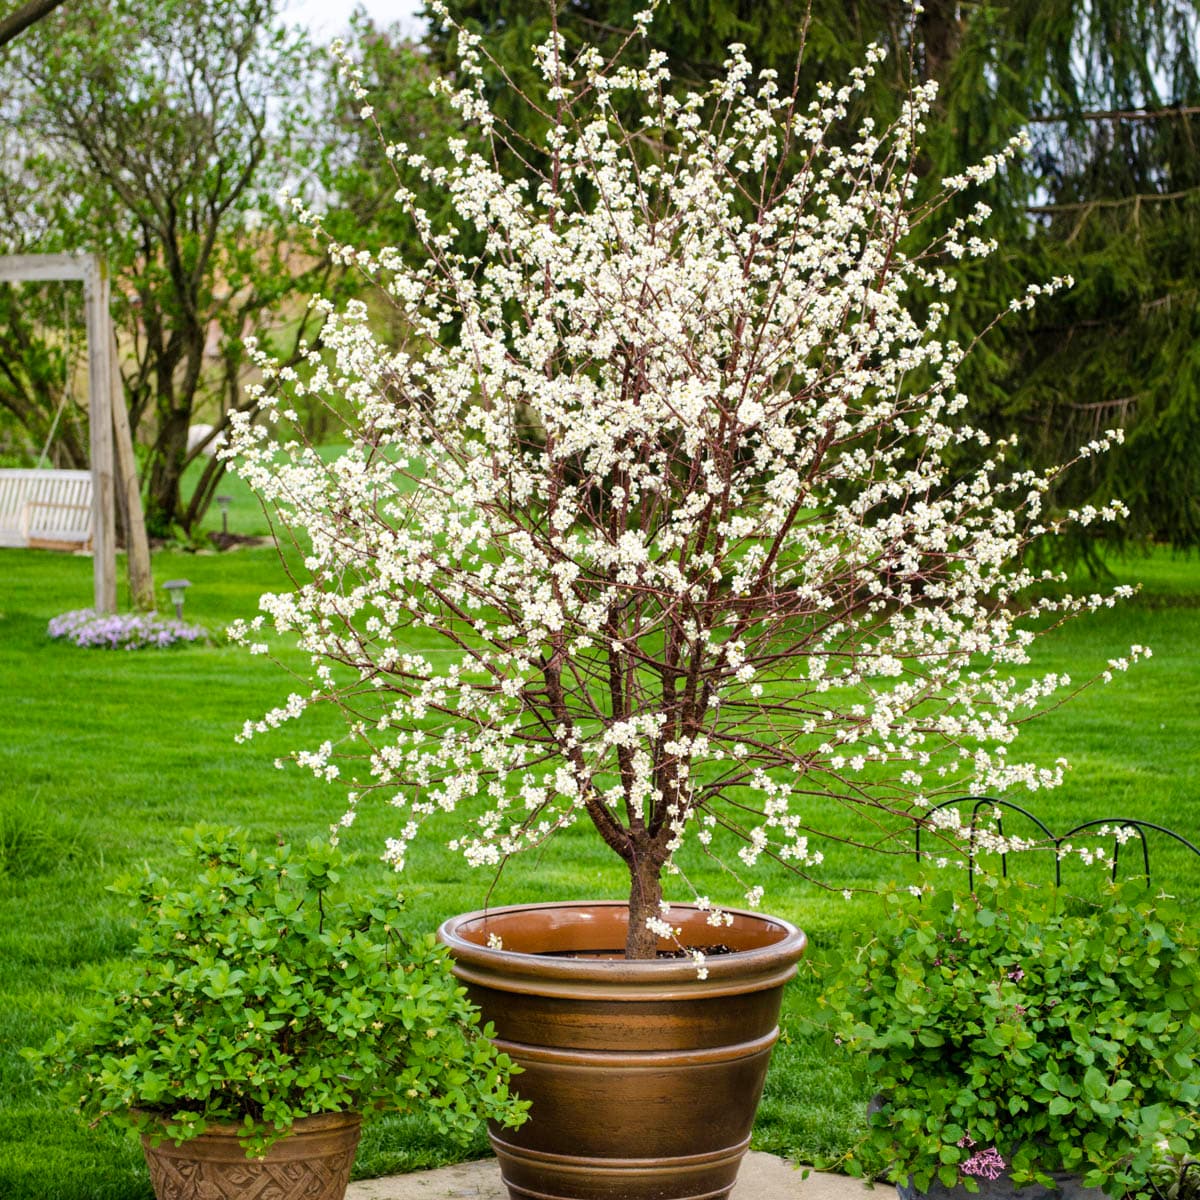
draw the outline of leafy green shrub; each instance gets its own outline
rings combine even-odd
[[[1197,1138],[1193,1115],[1199,1094],[1200,968],[1195,937],[1115,888],[1106,905],[1071,910],[1061,896],[998,883],[957,904],[948,893],[917,904],[896,897],[889,922],[877,937],[847,958],[825,1002],[834,1008],[833,1026],[859,1077],[879,1093],[878,1110],[852,1156],[852,1170],[882,1173],[926,1191],[933,1180],[975,1192],[978,1177],[995,1178],[998,1161],[1017,1185],[1035,1180],[1052,1187],[1048,1171],[1068,1170],[1117,1197],[1144,1187],[1157,1142],[1182,1155]]]
[[[300,1118],[329,1111],[420,1110],[444,1133],[468,1138],[481,1117],[518,1125],[527,1106],[510,1095],[507,1084],[514,1065],[493,1047],[432,934],[413,937],[401,932],[401,905],[388,890],[334,902],[330,891],[339,881],[340,852],[326,842],[261,857],[239,832],[200,828],[188,836],[200,869],[190,886],[175,887],[153,873],[113,885],[140,908],[142,933],[133,958],[97,1005],[41,1050],[26,1052],[66,1082],[66,1093],[86,1117],[131,1112],[140,1131],[181,1141],[202,1133],[209,1123],[237,1123],[246,1153],[260,1153]]]

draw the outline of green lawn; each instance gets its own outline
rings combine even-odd
[[[337,790],[272,765],[277,753],[293,744],[294,729],[241,747],[232,740],[243,720],[273,705],[288,689],[288,680],[272,664],[221,644],[175,651],[130,653],[75,650],[44,637],[48,618],[91,601],[89,559],[7,550],[0,552],[0,1065],[0,1192],[8,1200],[132,1200],[152,1195],[136,1143],[124,1128],[83,1129],[35,1081],[17,1048],[42,1042],[133,940],[122,909],[104,888],[114,875],[144,860],[169,866],[176,830],[199,819],[244,823],[263,839],[311,837],[342,812]],[[1200,564],[1162,556],[1118,564],[1118,576],[1148,585],[1137,601],[1070,626],[1046,642],[1039,665],[1083,677],[1135,641],[1154,647],[1152,662],[1031,727],[1024,738],[1026,755],[1048,761],[1065,754],[1075,765],[1064,788],[1028,801],[1057,828],[1093,816],[1115,815],[1161,821],[1196,840],[1200,825]],[[812,948],[787,999],[782,1044],[774,1059],[755,1144],[806,1161],[842,1150],[863,1107],[833,1046],[820,1036],[818,1000],[825,951],[838,938],[870,927],[877,902],[779,878],[767,879],[768,907],[807,929]],[[236,616],[251,615],[259,592],[284,585],[270,549],[243,549],[219,556],[161,552],[155,561],[155,578],[189,577],[187,616],[217,629]],[[543,857],[511,865],[492,893],[492,903],[623,894],[622,872],[588,838],[572,834]],[[422,844],[405,878],[412,922],[424,926],[481,903],[491,879],[468,871],[431,837]],[[416,1120],[383,1120],[368,1129],[356,1168],[361,1176],[416,1169],[455,1156]],[[837,888],[908,877],[911,867],[903,860],[830,854],[827,879]],[[1200,894],[1200,865],[1168,847],[1155,847],[1156,884],[1185,897]],[[384,870],[376,860],[387,816],[367,809],[354,829],[360,875]],[[231,532],[260,533],[263,517],[231,480]],[[697,865],[698,881],[716,898],[728,895],[721,881]],[[220,528],[215,507],[207,525]]]

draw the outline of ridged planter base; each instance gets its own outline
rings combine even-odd
[[[248,1160],[238,1142],[236,1126],[218,1126],[177,1146],[167,1139],[152,1147],[149,1137],[143,1137],[143,1146],[157,1200],[343,1200],[361,1131],[360,1114],[322,1114],[296,1121],[289,1134],[271,1146],[264,1158]]]
[[[531,1105],[529,1121],[516,1131],[492,1129],[491,1138],[511,1200],[719,1200],[730,1193],[746,1149],[777,1031],[782,991],[805,947],[805,935],[784,920],[735,911],[733,926],[712,928],[698,908],[674,904],[669,915],[686,946],[722,942],[735,952],[709,956],[704,981],[689,959],[626,962],[623,956],[629,910],[622,902],[514,906],[453,918],[438,931],[455,958],[455,973],[496,1030],[496,1043],[523,1068],[513,1087]],[[488,937],[501,939],[502,949],[487,947]]]

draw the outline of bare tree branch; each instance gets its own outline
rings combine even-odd
[[[1153,109],[1103,110],[1072,113],[1062,113],[1032,116],[1028,119],[1030,124],[1047,124],[1073,121],[1148,121],[1178,117],[1187,117],[1200,115],[1200,106],[1179,105]]]
[[[1168,193],[1143,193],[1125,197],[1105,199],[1096,199],[1071,203],[1027,206],[1026,211],[1030,213],[1052,215],[1058,213],[1120,207],[1132,204],[1153,203],[1182,199],[1200,192],[1200,188],[1190,188]]]
[[[65,0],[29,0],[25,4],[4,18],[0,18],[0,48],[11,41],[31,25],[41,20],[62,4]]]

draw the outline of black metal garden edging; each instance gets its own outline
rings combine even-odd
[[[997,833],[1003,837],[1003,815],[1006,810],[1020,814],[1040,830],[1054,850],[1054,880],[1056,888],[1062,885],[1062,848],[1071,838],[1100,827],[1106,837],[1112,830],[1113,844],[1111,879],[1116,881],[1122,845],[1132,838],[1120,836],[1125,830],[1132,830],[1140,842],[1142,854],[1142,872],[1148,884],[1151,878],[1150,853],[1147,832],[1152,831],[1172,839],[1199,858],[1200,847],[1176,832],[1157,823],[1139,819],[1097,818],[1080,823],[1060,835],[1055,835],[1046,823],[1023,806],[1002,798],[970,795],[945,801],[931,808],[923,821],[915,827],[915,852],[917,860],[921,860],[921,835],[924,824],[935,813],[943,809],[969,804],[971,808],[969,847],[967,865],[969,891],[974,892],[976,868],[976,836],[980,811],[991,807],[996,812],[995,827]],[[1177,1200],[1200,1195],[1194,1188],[1200,1187],[1200,1161],[1184,1157],[1177,1160],[1178,1177]],[[1172,1200],[1169,1190],[1165,1191],[1153,1177],[1145,1181],[1156,1200]],[[1002,877],[1008,876],[1008,853],[1000,854]]]
[[[1092,819],[1075,826],[1058,836],[1039,818],[1022,806],[1006,799],[972,795],[944,801],[930,809],[929,816],[943,809],[971,803],[970,846],[968,854],[968,882],[970,890],[974,890],[975,864],[975,840],[979,812],[988,806],[996,809],[996,832],[1003,837],[1003,811],[1009,810],[1020,814],[1039,828],[1055,850],[1055,886],[1061,886],[1062,864],[1060,849],[1067,840],[1090,829],[1108,827],[1114,829],[1111,879],[1116,880],[1120,854],[1123,841],[1119,835],[1122,830],[1134,830],[1141,844],[1143,874],[1150,883],[1150,855],[1146,832],[1153,831],[1170,837],[1200,858],[1200,848],[1176,832],[1159,824],[1139,819],[1111,818]],[[921,834],[924,820],[916,826],[915,851],[917,861],[921,860]],[[1008,853],[1001,853],[1002,876],[1006,878],[1008,873]]]

